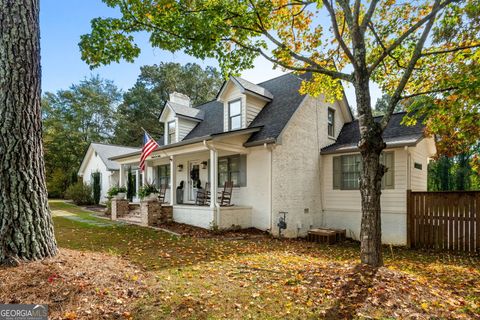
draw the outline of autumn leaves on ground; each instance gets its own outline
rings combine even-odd
[[[48,303],[52,319],[97,319],[101,318],[134,319],[279,319],[292,318],[296,319],[407,318],[425,319],[434,318],[480,318],[480,258],[468,256],[414,251],[398,248],[385,248],[386,267],[375,270],[358,265],[358,246],[354,243],[326,246],[295,240],[277,240],[264,236],[246,234],[241,237],[230,234],[208,236],[204,232],[178,238],[162,231],[110,222],[96,218],[76,207],[55,201],[52,206],[60,255],[46,261],[25,264],[16,268],[0,269],[0,301],[7,303]]]

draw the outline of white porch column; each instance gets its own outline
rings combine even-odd
[[[136,193],[135,195],[138,199],[138,194],[140,186],[140,169],[141,171],[140,167],[137,171],[136,169],[135,175],[136,173],[136,178],[135,180],[136,184],[135,189],[136,187]]]
[[[170,205],[175,205],[176,203],[176,174],[177,170],[176,165],[176,160],[175,156],[171,156],[170,159]]]
[[[122,164],[120,164],[119,175],[119,186],[121,187],[125,185],[124,170],[124,165]]]
[[[212,149],[210,151],[210,167],[211,165],[210,172],[210,191],[211,195],[210,196],[211,200],[210,201],[210,207],[212,208],[216,208],[217,204],[217,194],[218,176],[217,172],[218,168],[218,154],[216,150]]]
[[[148,180],[147,181],[148,169],[149,171],[148,161],[145,161],[145,166],[142,177],[142,185],[145,185]]]

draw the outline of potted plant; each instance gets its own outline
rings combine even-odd
[[[107,195],[111,198],[121,199],[125,199],[127,190],[126,187],[113,186],[107,191]]]
[[[143,200],[143,199],[150,200],[158,199],[158,192],[159,192],[157,188],[154,184],[147,183],[141,187],[138,193],[139,197]]]

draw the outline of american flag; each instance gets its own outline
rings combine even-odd
[[[144,144],[142,150],[140,161],[140,167],[143,172],[145,168],[145,161],[146,159],[158,146],[157,142],[153,139],[145,132],[144,135]]]

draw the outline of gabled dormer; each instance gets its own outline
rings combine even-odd
[[[273,100],[273,95],[266,89],[241,78],[232,76],[226,81],[225,81],[217,96],[217,100],[223,103],[224,107],[224,131],[229,131],[247,128],[266,104]]]
[[[169,95],[169,101],[166,102],[163,110],[159,118],[160,122],[164,123],[164,144],[166,145],[182,141],[195,126],[204,119],[204,113],[203,111],[193,107],[189,97],[181,93],[174,92]]]

